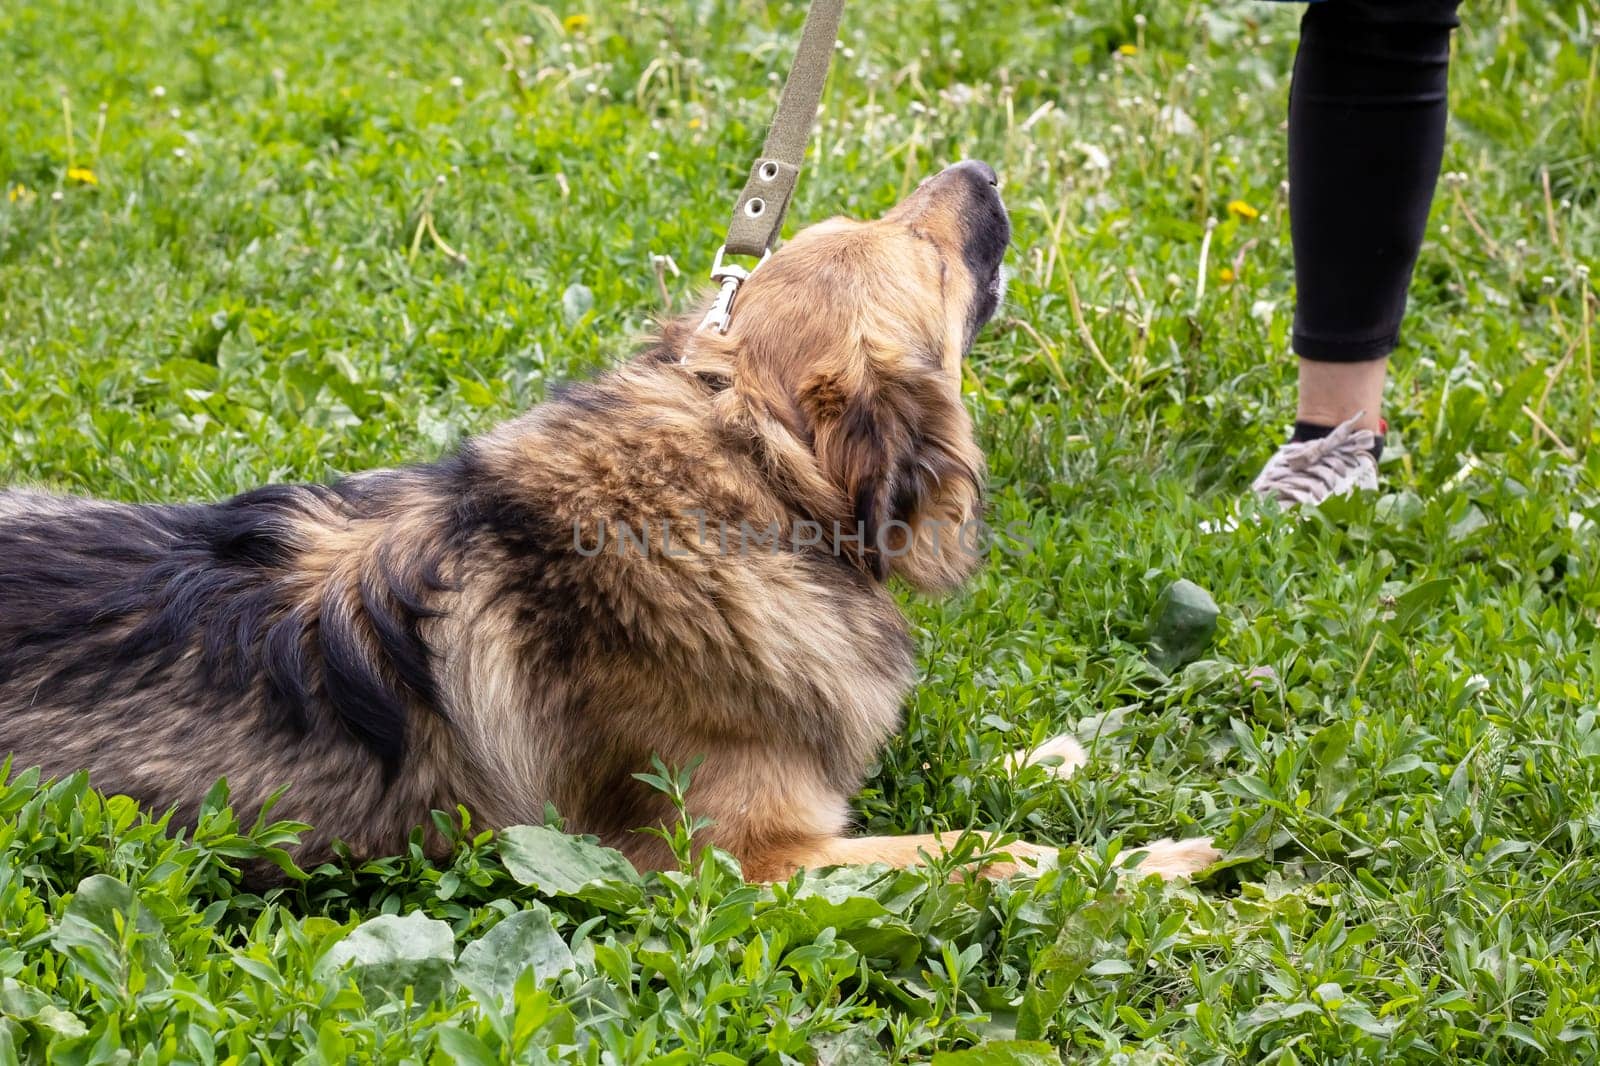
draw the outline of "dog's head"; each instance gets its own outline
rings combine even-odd
[[[856,557],[880,580],[893,573],[928,591],[951,587],[966,577],[980,561],[974,548],[981,511],[982,461],[960,393],[963,356],[1000,304],[1002,260],[1011,230],[991,167],[965,161],[927,180],[879,221],[829,220],[799,232],[754,273],[739,292],[728,334],[700,331],[687,347],[714,347],[733,364],[735,391],[775,427],[804,447],[838,506],[828,509],[862,538]]]

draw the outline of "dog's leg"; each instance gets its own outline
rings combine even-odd
[[[747,876],[761,881],[785,877],[800,869],[817,869],[829,866],[883,864],[902,868],[927,864],[927,857],[939,857],[953,847],[962,834],[950,833],[901,836],[836,837],[795,844],[746,864]],[[993,848],[993,834],[978,834],[983,838],[982,851],[1001,851],[1011,857],[984,865],[979,872],[990,878],[1009,877],[1029,867],[1034,867],[1055,854],[1055,849],[1020,841]]]
[[[738,856],[747,879],[759,882],[786,879],[798,870],[881,863],[901,868],[916,866],[948,853],[963,835],[959,831],[906,836],[846,837],[841,831],[848,821],[848,807],[824,785],[777,766],[752,774],[747,767],[723,777],[705,774],[710,762],[701,768],[700,811],[714,823],[708,841]],[[1134,851],[1144,856],[1134,876],[1154,874],[1166,878],[1191,876],[1220,857],[1208,838],[1182,841],[1165,840]],[[1058,849],[1018,840],[997,848],[994,834],[980,833],[982,852],[1000,852],[1007,857],[982,865],[978,872],[989,878],[1005,878],[1038,866],[1054,857]],[[1081,747],[1071,736],[1060,736],[1030,750],[1017,751],[1007,758],[1008,767],[1049,759],[1061,759],[1053,772],[1064,778],[1087,760]],[[754,780],[771,790],[762,802],[754,802],[743,783]],[[741,788],[731,791],[715,787],[723,779],[741,783]]]
[[[1138,876],[1157,875],[1165,879],[1189,877],[1219,860],[1223,855],[1208,836],[1181,840],[1165,839],[1135,849],[1135,853],[1142,853],[1143,857],[1134,873]]]
[[[882,863],[898,867],[925,865],[928,857],[938,857],[954,846],[961,833],[823,839],[807,845],[792,846],[746,863],[747,876],[754,880],[772,880],[785,877],[799,869],[815,869],[828,866]],[[1189,877],[1222,857],[1207,837],[1184,840],[1163,840],[1134,850],[1143,857],[1131,873],[1134,877],[1156,875],[1166,879]],[[987,863],[978,872],[986,877],[1000,879],[1037,868],[1055,856],[1056,848],[1017,840],[997,847],[989,834],[979,834],[985,838],[983,850],[1001,852],[1011,857]]]

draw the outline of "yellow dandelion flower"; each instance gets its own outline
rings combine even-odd
[[[1229,284],[1235,280],[1235,273],[1229,268],[1224,267],[1220,270],[1219,275],[1220,281],[1224,284]]]
[[[591,22],[589,14],[576,13],[566,16],[563,20],[562,25],[566,32],[574,34],[581,32],[588,28]]]
[[[15,203],[28,197],[31,193],[26,186],[19,183],[8,190],[7,196],[8,202]]]
[[[1254,220],[1259,218],[1260,211],[1244,200],[1233,200],[1228,203],[1226,208],[1229,213],[1246,220]]]
[[[82,167],[70,167],[67,172],[67,177],[71,180],[90,185],[99,185],[98,176],[90,169]]]
[[[1138,54],[1138,47],[1131,43],[1124,43],[1118,47],[1118,51],[1121,55],[1128,56],[1132,56]]]
[[[697,117],[689,119],[688,126],[691,129],[698,129],[701,125],[701,119]]]

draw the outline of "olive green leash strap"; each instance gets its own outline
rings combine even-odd
[[[799,176],[836,43],[844,0],[812,0],[793,62],[759,158],[753,164],[746,183],[736,203],[724,243],[716,255],[711,277],[722,285],[718,297],[702,324],[725,333],[731,320],[732,306],[740,284],[751,271],[724,262],[724,255],[759,257],[763,262],[779,234]]]

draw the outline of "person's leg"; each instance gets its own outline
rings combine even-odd
[[[1381,411],[1384,389],[1386,383],[1388,358],[1386,353],[1383,357],[1353,362],[1330,362],[1301,357],[1298,364],[1298,396],[1297,423],[1309,428],[1300,431],[1302,440],[1315,431],[1308,427],[1334,427],[1358,415],[1357,427],[1382,433]]]
[[[1378,448],[1387,357],[1397,344],[1410,279],[1422,241],[1443,152],[1449,46],[1458,0],[1324,0],[1309,7],[1303,19],[1289,106],[1290,211],[1298,296],[1293,341],[1301,362],[1299,407],[1294,442],[1314,441],[1349,423],[1345,436],[1374,451]],[[1348,468],[1327,483],[1336,490],[1375,483],[1375,472]]]

